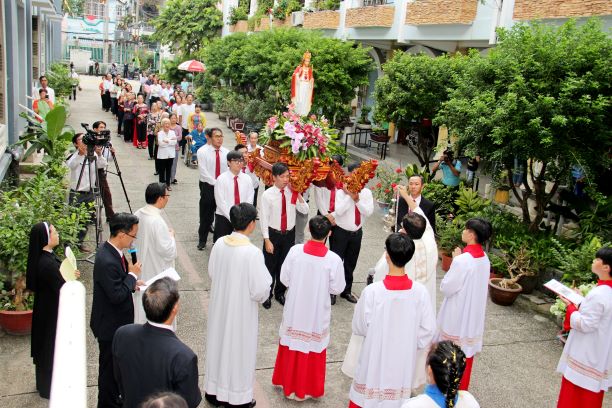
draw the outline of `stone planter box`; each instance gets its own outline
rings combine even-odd
[[[303,28],[308,29],[338,29],[340,22],[340,13],[337,11],[325,10],[327,11],[321,11],[304,13],[304,17]]]
[[[391,5],[392,6],[378,6],[354,8],[348,9],[346,15],[346,27],[392,27],[395,13],[395,7]]]
[[[561,18],[606,15],[612,14],[612,2],[608,1],[595,1],[573,0],[557,1],[559,0],[515,0],[513,18],[516,20],[529,20],[538,19]]]
[[[235,33],[238,32],[248,32],[248,24],[247,20],[240,20],[234,25],[230,26],[230,31]]]
[[[416,25],[453,24],[471,24],[476,17],[476,13],[478,5],[478,0],[421,0],[407,3],[406,18],[405,24]]]

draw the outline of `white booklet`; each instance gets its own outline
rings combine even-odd
[[[554,279],[552,279],[543,285],[545,287],[559,295],[567,299],[575,305],[579,305],[585,298],[560,282]]]
[[[71,281],[77,279],[75,273],[77,269],[77,263],[76,258],[73,252],[69,246],[65,247],[65,254],[66,258],[62,262],[60,266],[60,272],[65,281]]]
[[[139,287],[141,291],[145,291],[147,288],[149,286],[157,280],[161,279],[165,277],[168,277],[176,281],[178,281],[181,279],[179,275],[175,269],[173,268],[168,268],[152,278],[145,282],[145,285],[139,286]]]

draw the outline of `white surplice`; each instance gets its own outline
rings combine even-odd
[[[440,289],[444,298],[437,317],[438,324],[437,341],[450,340],[461,347],[467,358],[472,357],[482,349],[490,269],[490,263],[486,254],[476,259],[467,251],[453,258],[449,271],[445,275],[440,285]]]
[[[604,285],[598,285],[589,292],[577,311],[573,312],[570,316],[571,329],[560,360],[557,369],[567,380],[580,387],[593,392],[607,391],[612,385],[612,287]]]
[[[311,352],[319,353],[326,349],[329,343],[330,335],[331,305],[330,294],[339,295],[345,287],[345,283],[343,263],[340,257],[329,249],[323,257],[304,253],[304,244],[298,244],[291,248],[282,266],[280,276],[281,282],[288,287],[279,334],[280,338],[280,344],[286,346],[291,350],[307,353]]]
[[[435,322],[429,296],[424,286],[417,282],[412,282],[412,288],[408,290],[388,290],[384,281],[371,284],[364,289],[355,309],[352,326],[354,335],[365,336],[354,378],[349,394],[351,401],[363,408],[399,408],[403,402],[410,398],[417,351],[429,346],[435,331]]]
[[[249,403],[253,397],[253,386],[255,373],[258,330],[258,304],[267,300],[272,282],[270,275],[265,265],[262,251],[253,245],[247,236],[234,232],[230,235],[219,239],[214,245],[209,259],[208,272],[212,282],[209,300],[205,368],[205,393],[215,395],[217,399],[235,405]]]
[[[160,209],[152,205],[147,205],[134,213],[139,219],[137,239],[135,241],[137,252],[138,261],[142,263],[141,274],[139,278],[145,282],[167,269],[175,267],[175,260],[177,256],[176,240],[170,233],[169,228],[162,216]],[[138,324],[143,324],[147,322],[142,303],[142,291],[137,291],[133,293],[134,305],[134,322]]]

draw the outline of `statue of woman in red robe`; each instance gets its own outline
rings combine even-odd
[[[291,89],[291,100],[295,107],[294,111],[301,116],[306,116],[310,111],[313,99],[314,81],[312,66],[310,64],[311,54],[308,50],[303,56],[301,64],[297,66],[292,76]]]

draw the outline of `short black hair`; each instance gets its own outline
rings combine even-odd
[[[39,82],[43,80],[43,79],[47,79],[47,80],[49,79],[45,76],[47,75],[41,75],[39,78]]]
[[[385,245],[386,251],[393,265],[402,269],[412,258],[415,251],[415,246],[411,239],[405,234],[397,233],[393,233],[386,238]]]
[[[106,128],[107,125],[106,122],[102,121],[97,121],[93,123],[92,128],[95,129],[99,128],[100,124],[104,124]]]
[[[235,151],[239,151],[240,149],[247,148],[244,144],[237,144],[234,148]]]
[[[72,138],[72,143],[75,144],[77,143],[77,139],[85,134],[81,133],[76,133]]]
[[[185,400],[181,395],[171,392],[167,391],[154,394],[149,397],[139,405],[139,408],[188,408],[187,402]]]
[[[612,247],[601,247],[597,252],[595,256],[595,258],[601,259],[603,264],[608,266],[612,269]],[[611,274],[612,276],[612,272],[611,270]]]
[[[412,175],[408,178],[408,182],[411,178],[415,177],[420,179],[421,183],[422,186],[424,183],[424,177],[422,175],[418,174],[414,174]]]
[[[230,220],[233,227],[235,231],[244,231],[248,226],[252,222],[256,220],[257,214],[257,210],[252,204],[243,202],[239,204],[232,206],[230,210]]]
[[[469,220],[465,223],[465,228],[473,231],[476,236],[478,244],[482,244],[487,241],[490,237],[492,233],[492,226],[490,222],[482,218],[477,217]]]
[[[406,214],[402,220],[402,227],[406,232],[409,237],[414,240],[417,239],[421,239],[425,231],[427,224],[426,218],[419,214],[414,212]]]
[[[165,196],[167,191],[167,187],[165,183],[155,182],[150,184],[146,187],[145,194],[145,199],[146,203],[152,205],[156,203],[158,199]]]
[[[204,130],[205,136],[209,138],[212,137],[212,128],[205,128]]]
[[[276,162],[272,167],[272,175],[275,176],[279,176],[283,174],[288,171],[289,171],[287,164],[280,162]]]
[[[360,163],[354,162],[347,166],[347,170],[350,172],[354,171],[356,169],[360,166]]]
[[[336,154],[331,156],[332,161],[336,161],[342,168],[344,164],[344,158],[340,155]]]
[[[47,93],[47,90],[43,88],[40,88],[38,92],[39,94],[39,95],[43,92]]]
[[[325,238],[329,233],[332,227],[332,225],[328,218],[321,215],[317,215],[309,220],[309,230],[311,235],[313,239],[317,240],[321,240]]]
[[[242,160],[244,159],[243,154],[237,151],[233,150],[234,151],[229,151],[227,155],[227,161],[228,163],[233,160]]]
[[[168,277],[164,277],[153,282],[144,292],[142,300],[144,310],[147,319],[155,323],[164,323],[170,316],[173,308],[178,301],[180,296],[178,290],[178,286],[175,280]]]
[[[221,129],[217,127],[212,127],[214,128],[210,128],[210,136],[212,137],[213,132],[217,131],[221,133],[222,136],[223,134],[223,133],[222,129]]]
[[[129,233],[133,227],[139,223],[138,217],[132,214],[128,213],[115,213],[113,217],[109,221],[110,237],[116,237],[120,232]]]

